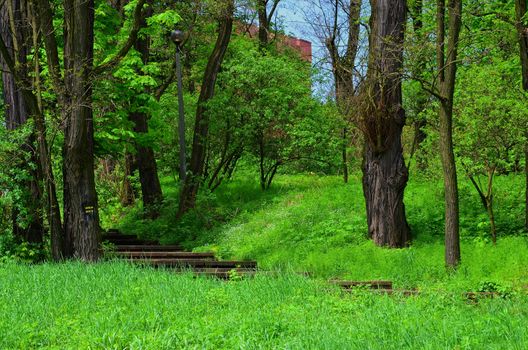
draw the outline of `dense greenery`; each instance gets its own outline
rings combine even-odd
[[[294,0],[308,8],[314,57],[308,58],[306,43],[287,36],[280,22],[283,0],[110,0],[7,0],[0,3],[0,59],[2,86],[0,140],[0,348],[9,348],[216,348],[358,348],[528,349],[526,326],[528,319],[528,9],[525,1],[423,0]],[[105,231],[113,228],[164,244],[178,244],[193,252],[213,252],[221,259],[257,260],[260,270],[254,278],[243,279],[235,273],[225,282],[139,267],[111,260],[110,247],[100,240]],[[421,292],[413,297],[378,295],[361,289],[346,293],[327,282],[331,279],[392,280],[396,288]],[[468,301],[464,292],[494,292],[497,298]],[[168,38],[175,27],[185,32],[177,48]],[[174,50],[178,50],[183,78],[178,88]]]

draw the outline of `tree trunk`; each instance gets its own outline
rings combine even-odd
[[[405,112],[402,107],[401,74],[403,59],[403,41],[405,17],[405,0],[392,1],[386,0],[371,0],[371,14],[370,23],[371,31],[369,39],[370,47],[366,89],[362,93],[367,107],[362,112],[361,125],[367,141],[365,147],[363,167],[363,186],[366,205],[369,234],[378,246],[404,247],[411,241],[411,234],[406,218],[403,197],[408,177],[407,169],[404,161],[401,140],[402,129],[405,124]]]
[[[94,0],[64,0],[64,35],[65,39],[64,58],[65,104],[63,112],[64,125],[63,164],[64,198],[64,229],[65,233],[63,249],[64,257],[71,257],[87,261],[96,261],[99,256],[99,221],[97,197],[94,176],[94,139],[92,101],[91,74],[93,66],[94,22]]]
[[[528,232],[528,141],[525,147],[525,228]]]
[[[423,130],[427,125],[426,119],[422,118],[418,118],[419,113],[425,110],[428,100],[427,92],[422,89],[418,95],[415,102],[416,108],[413,124],[414,130],[414,138],[411,151],[409,157],[409,166],[415,154],[420,148],[421,144],[425,140],[427,136]],[[411,17],[413,30],[415,36],[424,36],[423,31],[423,0],[415,0],[413,6],[408,10]],[[427,67],[426,66],[428,59],[427,57],[421,57],[420,62],[417,67],[410,67],[415,70],[411,73],[422,80],[426,80]],[[423,170],[427,164],[423,160],[419,159],[417,161],[418,168]]]
[[[459,263],[460,259],[459,226],[459,206],[456,167],[453,149],[452,136],[452,107],[441,103],[439,116],[440,120],[440,152],[443,169],[444,184],[445,216],[445,258],[447,266],[455,267]]]
[[[141,145],[136,143],[136,157],[140,180],[143,203],[145,211],[149,217],[157,217],[159,214],[159,210],[156,206],[161,203],[163,196],[157,170],[157,166],[153,150],[151,146]],[[148,134],[148,114],[140,112],[133,112],[129,114],[129,119],[135,124],[134,131],[139,134]],[[143,64],[149,63],[150,49],[150,36],[145,37],[137,40],[135,44],[135,48],[141,55]],[[145,14],[145,18],[152,16],[152,1],[147,1],[150,6]],[[142,27],[146,26],[146,20],[143,19]]]
[[[257,9],[259,24],[259,30],[258,32],[259,44],[262,49],[268,45],[269,25],[267,11],[267,6],[268,0],[257,0]]]
[[[121,190],[120,199],[121,205],[125,207],[130,206],[134,203],[135,199],[135,195],[133,187],[130,178],[133,174],[133,173],[136,168],[135,159],[134,155],[127,151],[126,150],[124,157],[125,158],[124,163],[124,176],[122,185]]]
[[[344,183],[348,183],[349,178],[348,163],[347,145],[348,143],[348,128],[344,127],[346,128],[343,128],[343,133],[342,137],[343,141],[342,150],[342,157],[343,177]]]
[[[154,217],[158,215],[158,210],[154,207],[162,202],[162,192],[157,170],[157,165],[152,147],[136,144],[137,153],[136,156],[139,173],[144,208],[149,215]],[[146,114],[133,112],[128,116],[135,124],[134,131],[137,133],[142,133],[146,134],[148,131],[148,124]]]
[[[340,3],[336,1],[333,8],[333,22],[332,27],[327,29],[331,33],[326,42],[326,47],[330,56],[332,67],[332,71],[334,78],[336,104],[340,113],[343,117],[344,123],[348,124],[347,119],[349,112],[350,97],[356,94],[354,83],[355,60],[357,55],[359,38],[359,24],[361,5],[361,0],[350,1],[348,12],[348,28],[347,51],[341,56],[338,46],[338,40],[339,30],[338,25],[340,14]],[[347,153],[348,135],[348,126],[346,124],[342,132],[343,143],[342,150],[342,159],[343,179],[346,184],[348,181],[348,157]]]
[[[38,157],[38,151],[34,148],[35,138],[32,134],[23,148],[30,153],[31,161],[37,168],[33,169],[25,163],[19,166],[26,170],[31,176],[31,180],[15,181],[26,190],[25,196],[17,205],[25,207],[28,214],[28,219],[27,227],[22,227],[19,223],[20,212],[13,208],[13,234],[22,240],[33,243],[43,243],[44,228],[39,210],[41,205],[42,191],[40,184],[43,178]],[[27,4],[23,3],[19,0],[8,0],[1,6],[0,23],[0,33],[7,50],[19,67],[20,75],[27,76],[27,55],[30,36],[28,18],[24,8]],[[2,58],[1,62],[2,72],[3,92],[5,112],[5,125],[8,130],[14,130],[27,122],[30,116],[30,112],[23,94],[23,90],[17,84],[14,76],[11,72],[6,61]]]
[[[209,119],[207,114],[206,105],[207,101],[213,97],[216,80],[228,46],[231,36],[233,22],[234,0],[227,0],[226,8],[220,24],[219,32],[215,46],[209,58],[206,68],[197,105],[192,150],[188,173],[180,194],[179,210],[176,217],[180,217],[190,209],[194,208],[199,185],[203,174],[209,125]]]
[[[524,91],[528,92],[528,25],[525,17],[528,10],[528,5],[525,0],[515,0],[516,18],[516,27],[518,36],[522,73],[522,83]],[[525,146],[525,197],[525,227],[528,231],[528,141],[526,141]],[[528,140],[528,131],[525,136]]]
[[[393,143],[385,152],[379,153],[367,142],[364,158],[363,173],[363,186],[366,203],[369,235],[378,246],[405,247],[411,240],[411,233],[406,218],[403,197],[405,188],[408,178],[407,170],[403,158],[401,140],[401,128],[400,135],[395,135]]]
[[[448,13],[447,50],[445,46],[446,37],[445,18],[445,0],[437,0],[437,36],[436,48],[437,84],[439,88],[440,106],[439,116],[440,150],[444,177],[445,207],[445,262],[448,267],[456,267],[460,261],[459,214],[459,205],[456,166],[453,148],[452,134],[453,100],[456,79],[458,44],[461,27],[462,4],[461,0],[450,0],[448,6]]]
[[[268,46],[269,42],[270,42],[271,24],[272,19],[277,7],[281,0],[272,0],[272,5],[270,9],[268,7],[269,0],[257,0],[257,12],[259,23],[259,29],[258,33],[259,43],[260,48],[264,48]]]

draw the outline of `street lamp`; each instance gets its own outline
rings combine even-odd
[[[185,33],[180,30],[173,30],[170,36],[172,41],[176,44],[176,71],[177,75],[178,95],[179,119],[178,125],[179,141],[179,158],[180,162],[179,173],[180,181],[184,181],[186,176],[186,156],[185,152],[186,148],[185,143],[185,127],[184,104],[183,99],[182,76],[180,57],[180,51],[185,37]]]

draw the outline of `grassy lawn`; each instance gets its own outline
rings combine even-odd
[[[0,349],[7,349],[292,349],[526,349],[528,345],[528,299],[518,293],[507,299],[482,300],[476,305],[467,303],[459,293],[427,292],[415,297],[390,297],[361,292],[346,295],[318,279],[310,279],[289,273],[274,277],[259,274],[255,279],[227,282],[205,279],[195,279],[188,275],[179,276],[165,271],[136,268],[120,262],[108,262],[95,265],[72,263],[57,265],[49,264],[30,266],[7,263],[0,266]]]
[[[466,182],[461,183],[462,264],[457,271],[445,270],[443,260],[443,225],[442,186],[438,181],[412,180],[406,193],[408,219],[415,236],[410,248],[393,250],[376,247],[367,239],[364,208],[359,176],[352,178],[350,184],[343,184],[339,178],[310,175],[279,176],[270,191],[262,192],[251,177],[239,177],[212,194],[201,195],[197,209],[177,223],[174,218],[178,190],[170,179],[164,179],[166,199],[159,220],[142,220],[139,207],[123,212],[112,210],[103,214],[107,226],[119,226],[123,231],[161,239],[165,243],[182,242],[187,248],[202,251],[212,250],[224,258],[256,259],[261,267],[274,273],[260,273],[255,278],[227,282],[175,274],[168,271],[135,267],[122,262],[108,261],[91,265],[77,263],[26,265],[5,261],[0,267],[0,349],[326,349],[528,349],[528,267],[528,240],[522,228],[522,178],[498,177],[495,198],[499,237],[497,246],[490,244],[487,220],[476,195]],[[378,295],[362,290],[346,293],[328,283],[328,278],[391,279],[396,288],[416,288],[422,293],[412,297]],[[468,303],[463,292],[497,290],[503,297]],[[310,271],[312,278],[302,277],[298,271]]]
[[[366,237],[367,230],[364,203],[359,175],[352,176],[349,184],[344,184],[340,178],[311,175],[281,175],[269,191],[261,192],[254,178],[241,176],[211,194],[202,196],[197,209],[186,216],[182,222],[174,223],[174,213],[177,202],[177,189],[168,178],[164,182],[167,199],[160,220],[140,220],[137,208],[130,211],[119,223],[124,232],[133,232],[148,237],[159,237],[166,242],[184,242],[187,248],[199,251],[214,251],[223,258],[256,259],[262,268],[307,271],[321,278],[392,279],[398,288],[415,288],[433,290],[476,290],[488,281],[514,290],[528,285],[528,240],[523,228],[523,177],[499,176],[496,181],[495,207],[499,238],[496,247],[490,243],[488,219],[475,191],[466,180],[460,182],[461,212],[462,264],[456,273],[444,269],[443,224],[443,188],[440,180],[412,179],[406,191],[405,201],[408,219],[413,232],[414,240],[411,248],[392,250],[375,247]]]

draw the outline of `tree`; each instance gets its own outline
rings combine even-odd
[[[444,176],[445,206],[445,260],[447,266],[456,267],[460,261],[459,216],[459,205],[456,166],[453,148],[452,126],[453,122],[453,99],[455,87],[459,39],[462,23],[462,0],[450,0],[447,7],[448,13],[447,34],[446,30],[446,9],[445,0],[437,0],[436,60],[437,74],[436,85],[438,89],[435,95],[439,100],[440,104],[439,118],[440,144],[440,151]]]
[[[340,0],[335,0],[333,17],[333,21],[327,29],[328,32],[325,41],[325,45],[330,56],[334,80],[336,104],[345,120],[350,113],[350,107],[349,105],[350,97],[356,94],[355,82],[354,81],[356,68],[355,63],[359,47],[359,32],[360,24],[361,0],[352,0],[344,4]],[[343,174],[344,182],[348,183],[348,164],[347,147],[349,135],[346,119],[342,132],[343,141],[342,152]],[[340,28],[339,23],[339,18],[341,15],[340,6],[345,14],[348,14],[347,22],[348,28],[344,29]],[[343,54],[339,49],[341,40],[340,36],[343,31],[348,31],[346,42],[346,50]]]
[[[516,162],[520,157],[525,140],[523,133],[527,126],[526,109],[521,92],[510,87],[509,82],[516,80],[513,62],[503,61],[498,56],[489,59],[489,63],[483,63],[473,67],[469,66],[462,70],[459,79],[460,89],[454,94],[457,101],[456,119],[454,124],[455,130],[455,150],[467,175],[478,194],[489,218],[492,242],[496,243],[497,232],[494,210],[494,181],[496,174],[510,172],[515,169]],[[484,182],[479,181],[481,177],[485,178]]]
[[[269,42],[271,26],[271,22],[277,8],[281,0],[263,0],[257,0],[257,10],[259,22],[259,29],[258,33],[259,41],[261,48],[265,48]],[[271,3],[271,8],[267,5]]]
[[[236,37],[232,42],[222,71],[219,75],[218,90],[215,96],[209,103],[211,121],[208,155],[208,162],[213,164],[208,183],[210,189],[216,188],[232,171],[239,158],[245,154],[258,168],[260,185],[263,190],[269,189],[279,168],[290,164],[304,162],[328,164],[328,153],[335,151],[332,136],[335,132],[335,121],[330,119],[323,111],[322,106],[312,98],[309,80],[311,70],[308,64],[294,55],[282,54],[270,50],[263,56],[261,50],[257,49],[255,43],[243,37]]]
[[[13,234],[20,239],[32,243],[42,243],[44,234],[44,228],[39,208],[41,203],[41,190],[42,173],[38,161],[38,155],[34,146],[34,134],[31,134],[24,147],[30,154],[31,163],[21,163],[18,167],[26,170],[30,174],[30,178],[20,181],[17,176],[13,180],[23,191],[20,202],[15,204],[12,214],[13,228]],[[20,1],[5,1],[0,8],[0,34],[10,57],[17,62],[20,75],[27,76],[27,57],[31,41],[29,21],[28,14],[23,12]],[[1,59],[3,70],[2,77],[5,112],[5,124],[8,130],[14,130],[26,123],[31,118],[30,111],[22,92],[17,85],[14,74],[10,71],[5,59]],[[21,225],[19,215],[27,217],[25,225]],[[24,216],[22,212],[28,213]]]
[[[346,184],[349,176],[349,165],[348,148],[352,134],[350,131],[351,125],[350,117],[354,108],[351,97],[357,94],[357,86],[360,80],[358,77],[361,70],[356,66],[356,61],[360,47],[360,19],[362,0],[312,0],[310,9],[306,10],[305,17],[311,24],[312,31],[326,48],[328,62],[332,72],[335,103],[342,117],[342,126],[339,132],[342,139],[341,154],[343,179]]]
[[[429,81],[422,75],[414,75],[413,79],[419,81],[424,89],[437,99],[439,103],[439,131],[440,153],[443,172],[445,207],[445,261],[447,267],[456,267],[460,261],[459,216],[459,204],[456,166],[453,145],[453,115],[454,97],[458,56],[459,40],[462,24],[462,0],[449,0],[446,7],[446,0],[436,0],[436,31],[434,35],[436,55],[434,65],[431,70],[433,74]],[[423,47],[428,45],[427,38],[424,38]]]
[[[93,60],[94,38],[94,0],[66,0],[63,5],[64,15],[64,29],[63,70],[60,62],[58,40],[54,26],[54,16],[50,2],[46,0],[36,0],[36,4],[40,28],[45,46],[49,73],[53,88],[62,111],[61,117],[64,125],[63,162],[63,178],[64,238],[61,252],[65,258],[76,258],[87,261],[97,260],[99,256],[99,217],[94,175],[94,132],[92,102],[92,84],[94,77],[119,63],[135,43],[140,27],[143,6],[146,0],[138,0],[134,13],[134,21],[127,40],[112,57],[108,58],[95,68]]]
[[[404,28],[406,13],[405,1],[370,0],[371,8],[369,47],[369,57],[367,79],[361,91],[359,122],[366,140],[363,164],[363,187],[366,203],[369,234],[377,245],[393,247],[404,247],[411,241],[411,233],[406,218],[403,200],[404,191],[408,178],[408,172],[404,161],[401,140],[402,129],[405,124],[405,112],[402,106],[401,77],[402,72]]]
[[[154,156],[154,152],[151,146],[135,142],[136,154],[135,156],[137,164],[141,186],[141,190],[144,207],[148,215],[155,218],[158,214],[158,210],[155,206],[160,204],[163,198],[162,192],[157,170],[156,160]],[[130,113],[129,118],[134,124],[134,132],[141,134],[148,134],[148,122],[149,116],[144,112],[138,110]],[[142,62],[144,65],[148,64],[150,57],[150,47],[151,39],[148,34],[143,37],[138,39],[135,44],[135,49],[140,53]],[[147,0],[148,8],[140,26],[146,27],[146,17],[150,17],[152,13],[153,0]],[[150,91],[142,91],[147,93]]]
[[[516,16],[515,23],[518,36],[519,48],[522,71],[522,84],[524,91],[528,92],[528,20],[527,16],[528,12],[528,6],[525,0],[515,0],[515,8]],[[525,145],[525,175],[526,179],[525,184],[525,227],[528,231],[528,141]],[[528,140],[528,131],[526,131],[525,138]]]
[[[28,70],[24,69],[26,60],[24,50],[29,50],[27,46],[21,51],[17,50],[11,51],[6,45],[3,36],[0,36],[0,51],[3,61],[9,72],[20,95],[18,95],[19,102],[25,106],[27,115],[33,117],[36,133],[40,165],[42,169],[47,200],[46,211],[51,239],[51,250],[53,258],[57,260],[62,259],[62,245],[63,233],[59,207],[56,192],[55,182],[51,162],[51,157],[46,138],[46,126],[43,111],[40,104],[40,96],[34,94],[31,90],[32,85]],[[38,10],[33,3],[22,2],[18,1],[13,2],[9,1],[5,4],[18,11],[8,11],[10,16],[28,16],[25,20],[16,21],[11,17],[10,23],[11,39],[17,41],[17,35],[12,33],[21,33],[28,30],[17,27],[27,22],[31,17],[32,35],[32,44],[35,48],[38,41]],[[34,56],[35,64],[35,80],[34,84],[37,94],[40,90],[38,55]],[[23,7],[28,12],[19,11]],[[28,45],[26,40],[24,40],[24,45]]]
[[[220,15],[219,32],[214,48],[209,57],[207,65],[204,74],[196,111],[194,131],[191,156],[189,167],[190,174],[186,177],[180,193],[179,207],[177,217],[180,217],[190,209],[194,208],[197,194],[203,173],[205,164],[206,148],[209,126],[209,118],[206,103],[213,97],[214,93],[217,76],[223,61],[231,36],[233,24],[234,0],[225,0],[221,5]]]

